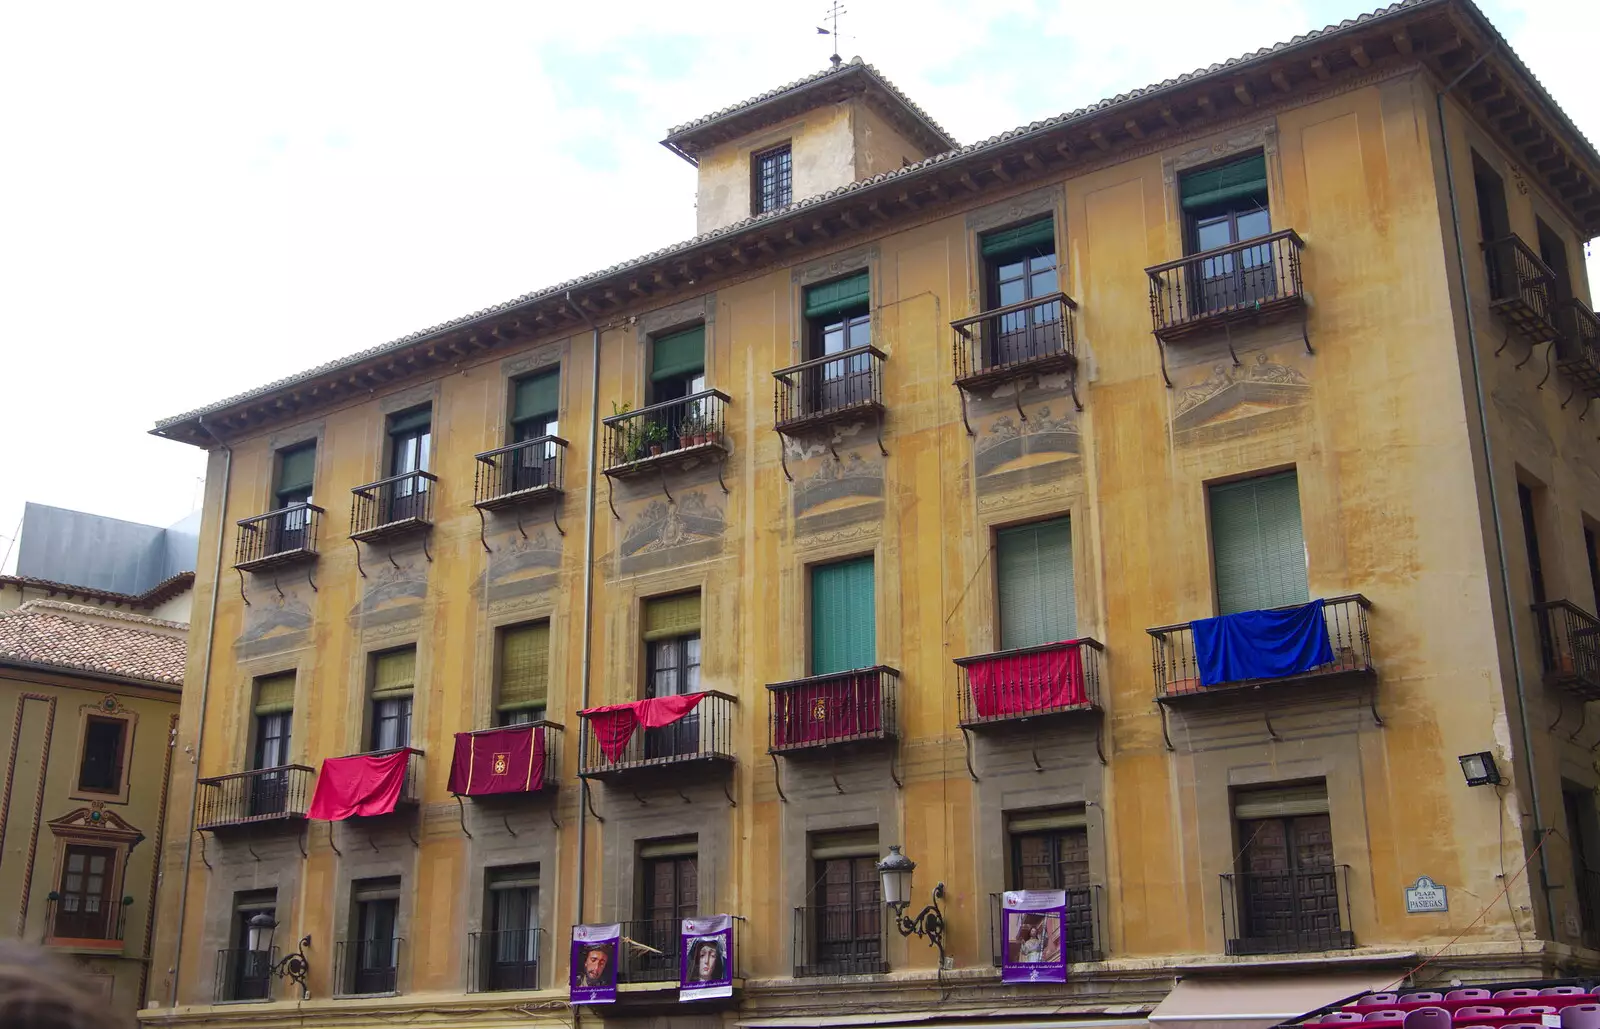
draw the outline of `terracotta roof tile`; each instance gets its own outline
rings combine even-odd
[[[47,600],[35,600],[0,614],[0,664],[8,661],[143,680],[156,684],[182,686],[186,662],[186,625],[133,614]]]

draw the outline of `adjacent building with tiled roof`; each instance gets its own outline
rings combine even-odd
[[[79,672],[89,676],[146,685],[179,687],[183,685],[188,624],[151,618],[129,613],[49,600],[31,600],[14,609],[0,613],[0,665]]]

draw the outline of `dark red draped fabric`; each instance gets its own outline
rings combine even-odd
[[[880,672],[872,670],[845,674],[775,691],[774,702],[776,709],[773,746],[777,748],[878,734],[882,725]]]
[[[536,791],[543,788],[545,769],[545,740],[543,727],[523,725],[476,733],[457,733],[448,789],[454,794],[471,796]]]
[[[674,723],[689,713],[707,696],[702,692],[689,694],[649,699],[593,708],[578,712],[582,716],[588,718],[593,728],[602,753],[611,762],[616,762],[624,752],[636,727],[659,728]]]
[[[1024,714],[1081,705],[1087,703],[1080,641],[1068,641],[1025,653],[1000,654],[976,660],[966,666],[974,703],[980,718]]]
[[[321,767],[308,816],[312,819],[332,821],[358,816],[374,816],[393,812],[404,786],[408,763],[412,750],[404,748],[382,756],[364,755],[325,759]]]

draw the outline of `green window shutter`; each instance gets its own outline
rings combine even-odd
[[[848,277],[808,288],[805,292],[804,316],[808,318],[822,317],[870,303],[870,275],[864,271]]]
[[[646,600],[643,611],[643,638],[647,642],[698,634],[701,629],[701,597],[697,591]]]
[[[1000,636],[1000,649],[1006,650],[1076,639],[1075,593],[1070,523],[1068,519],[1057,520],[999,531],[997,541],[997,566]]]
[[[817,566],[812,570],[811,599],[812,635],[811,675],[823,675],[876,665],[875,625],[874,565],[871,557]]]
[[[383,699],[394,697],[410,696],[414,692],[416,673],[416,652],[413,646],[377,654],[373,660],[372,699]]]
[[[314,442],[296,446],[279,451],[279,464],[277,493],[288,493],[309,492],[312,487],[315,467],[316,447]]]
[[[1195,171],[1182,176],[1180,182],[1181,205],[1186,211],[1267,192],[1267,177],[1264,153],[1258,152],[1239,160]]]
[[[389,420],[388,432],[393,435],[427,429],[431,426],[431,405],[425,405],[418,408],[392,415]]]
[[[292,672],[257,679],[255,705],[253,711],[255,715],[268,715],[293,711],[294,705],[296,674]]]
[[[1001,230],[984,235],[981,240],[981,254],[986,257],[1002,254],[1021,249],[1050,244],[1053,250],[1055,239],[1053,216],[1045,218],[1023,225]]]
[[[651,380],[656,381],[688,375],[698,374],[704,371],[705,329],[703,324],[686,330],[654,338],[652,342]]]
[[[1310,598],[1296,473],[1291,472],[1212,487],[1209,492],[1213,555],[1219,613],[1226,614],[1306,603]]]
[[[548,621],[534,624],[508,627],[502,630],[500,638],[499,682],[496,709],[502,712],[545,707],[547,703],[550,655],[550,629]]]
[[[559,369],[530,376],[515,381],[512,422],[520,422],[537,418],[547,419],[557,413],[559,406],[560,378]]]

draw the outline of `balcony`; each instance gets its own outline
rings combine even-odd
[[[317,557],[317,532],[324,510],[312,504],[294,504],[287,507],[238,521],[239,533],[236,545],[234,568],[241,571],[262,572],[303,562],[315,561]]]
[[[899,672],[884,665],[827,675],[816,676],[768,685],[771,695],[769,737],[769,753],[791,753],[843,744],[892,740],[897,737],[896,700]]]
[[[1508,331],[1516,331],[1530,345],[1546,342],[1556,337],[1554,300],[1555,275],[1534,251],[1515,234],[1483,243],[1490,297],[1490,308],[1507,322]]]
[[[1574,299],[1558,305],[1555,313],[1558,336],[1555,343],[1556,365],[1561,374],[1569,379],[1578,391],[1591,398],[1600,398],[1600,319],[1581,301]]]
[[[398,990],[398,963],[406,942],[404,938],[395,937],[386,939],[356,940],[339,941],[335,945],[335,997],[347,997],[395,994]]]
[[[884,409],[882,366],[886,356],[873,346],[865,345],[803,362],[774,372],[775,384],[774,406],[775,428],[780,434],[797,435],[839,422],[864,417],[880,418]]]
[[[952,322],[955,385],[964,390],[972,390],[1021,377],[1073,370],[1077,365],[1073,315],[1077,306],[1075,300],[1059,292],[999,308]]]
[[[819,904],[794,908],[794,976],[801,977],[887,973],[884,905],[878,901],[875,889],[870,903],[836,905]]]
[[[449,787],[456,793],[456,786],[464,786],[459,795],[481,800],[554,793],[559,787],[562,764],[560,755],[565,725],[543,720],[483,729],[458,734],[458,742],[510,730],[531,729],[533,753],[543,755],[542,762],[535,762],[530,788],[513,790],[495,786],[492,793],[475,788],[467,763],[473,760],[473,750],[458,747],[453,756]],[[493,759],[491,755],[477,749],[476,761],[486,763]],[[520,768],[515,774],[522,774]]]
[[[676,988],[680,981],[679,954],[681,923],[677,918],[665,919],[638,919],[621,922],[620,963],[618,969],[618,984],[660,984]],[[734,932],[733,947],[733,978],[736,984],[742,978],[743,930],[744,918],[734,917],[732,923]]]
[[[1229,956],[1308,953],[1353,948],[1348,885],[1348,866],[1331,864],[1305,867],[1294,871],[1240,872],[1221,875],[1223,925],[1226,951]]]
[[[274,999],[274,977],[272,970],[278,959],[277,948],[266,951],[239,949],[218,950],[215,969],[213,1000],[218,1003],[244,1001],[268,1001]]]
[[[1547,685],[1563,690],[1582,701],[1600,700],[1600,620],[1566,599],[1532,605],[1538,621],[1544,680]]]
[[[474,487],[474,506],[481,510],[490,511],[559,496],[564,490],[564,469],[567,441],[556,436],[546,435],[477,454]]]
[[[515,990],[536,990],[540,988],[539,964],[543,946],[543,928],[530,928],[470,933],[467,940],[471,966],[468,992],[489,992]]]
[[[633,411],[625,410],[603,419],[605,430],[601,458],[603,473],[614,478],[624,479],[652,471],[663,472],[699,459],[723,460],[728,452],[726,433],[726,409],[731,399],[719,390],[707,389],[682,398],[655,404]]]
[[[196,828],[203,832],[266,824],[299,823],[305,819],[312,792],[314,769],[301,765],[289,765],[255,770],[199,780],[201,790]]]
[[[439,480],[432,474],[421,470],[393,476],[352,489],[353,499],[349,538],[361,542],[372,542],[431,527],[433,498]]]
[[[734,717],[736,698],[720,691],[705,691],[704,699],[690,712],[675,722],[658,728],[636,727],[621,740],[609,728],[607,737],[614,756],[606,756],[595,722],[597,716],[588,712],[578,712],[584,722],[580,750],[580,777],[602,780],[621,780],[645,775],[657,780],[696,768],[731,768],[735,761]]]
[[[1067,908],[1066,942],[1069,963],[1100,961],[1104,955],[1100,941],[1104,938],[1101,912],[1104,904],[1100,886],[1093,885],[1066,890]],[[990,893],[990,945],[993,965],[998,968],[1004,963],[1006,938],[1003,914],[1003,893]]]
[[[1224,695],[1271,686],[1301,685],[1317,682],[1376,677],[1376,670],[1372,664],[1367,621],[1370,603],[1363,595],[1354,594],[1324,600],[1324,615],[1334,660],[1303,673],[1279,678],[1242,680],[1206,685],[1201,682],[1191,622],[1148,629],[1153,641],[1153,661],[1156,683],[1156,699],[1163,703]]]
[[[1304,243],[1292,228],[1263,236],[1197,253],[1147,269],[1154,335],[1164,343],[1178,342],[1188,337],[1243,322],[1305,309],[1301,262]]]
[[[89,951],[120,952],[123,944],[127,908],[134,903],[134,897],[126,896],[119,902],[108,897],[74,894],[64,895],[56,891],[48,893],[46,914],[47,926],[45,944],[49,946]]]
[[[1104,649],[1098,641],[1086,638],[1075,641],[1061,642],[957,659],[961,727],[969,729],[1042,717],[1100,711],[1100,683]]]

